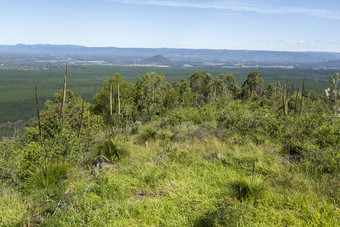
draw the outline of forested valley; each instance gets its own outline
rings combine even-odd
[[[39,102],[39,86],[36,87],[36,115],[24,129],[0,141],[0,188],[0,226],[223,226],[338,226],[340,222],[340,134],[338,73],[332,74],[329,81],[329,88],[322,94],[306,88],[303,80],[301,84],[277,83],[267,83],[258,72],[251,72],[240,85],[232,74],[223,74],[216,76],[198,70],[187,78],[177,82],[169,81],[163,73],[149,72],[132,82],[126,82],[120,74],[114,74],[106,79],[102,88],[93,98],[93,103],[86,102],[82,96],[67,88],[67,72],[65,76],[64,88],[53,94],[44,104]]]

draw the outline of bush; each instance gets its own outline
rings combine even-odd
[[[234,133],[239,133],[245,135],[253,134],[269,136],[276,138],[280,131],[280,123],[275,117],[275,116],[266,110],[259,109],[252,112],[246,109],[241,112],[240,108],[237,110],[225,110],[218,115],[217,120],[218,124],[221,128],[225,129]]]
[[[330,126],[323,126],[325,127],[321,127],[315,134],[317,141],[316,143],[322,148],[340,145],[340,131],[339,129],[337,130],[333,128]]]
[[[22,179],[27,178],[30,174],[30,172],[34,171],[37,165],[38,167],[41,162],[44,151],[43,147],[38,143],[34,142],[29,142],[26,146],[22,151],[23,157],[20,163],[20,166],[18,170],[18,177]]]
[[[171,141],[174,135],[172,132],[173,131],[167,130],[163,129],[165,130],[161,130],[159,134],[159,137],[161,140],[166,142]]]
[[[210,122],[215,120],[215,113],[214,108],[212,105],[208,104],[198,108],[181,108],[176,111],[169,116],[168,121],[169,124],[174,125],[180,124],[183,122],[187,122],[189,121],[198,124],[205,122]]]

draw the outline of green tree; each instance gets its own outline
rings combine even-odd
[[[275,98],[281,97],[282,89],[280,85],[281,84],[275,83],[270,83],[266,89],[265,91],[265,95],[268,99],[275,100],[277,99]]]
[[[150,72],[152,73],[148,73],[142,77],[137,79],[135,89],[134,101],[136,106],[136,110],[139,116],[143,120],[150,120],[153,115],[160,115],[162,107],[164,96],[161,95],[164,87],[164,83],[165,75],[163,74],[158,74],[154,72]]]
[[[183,79],[179,84],[178,86],[179,92],[179,101],[180,105],[184,107],[188,107],[191,106],[193,99],[192,91],[190,86],[190,82],[186,80]]]
[[[221,91],[222,96],[227,96],[238,97],[241,92],[241,88],[237,83],[234,76],[231,74],[221,74],[220,77],[222,84],[222,93]]]
[[[251,72],[248,76],[247,80],[243,83],[242,88],[242,97],[245,99],[255,96],[260,97],[264,94],[264,90],[266,86],[264,80],[261,75],[257,72]]]
[[[96,114],[104,115],[105,120],[109,119],[111,112],[111,108],[113,113],[113,115],[117,115],[120,107],[120,113],[124,116],[131,114],[131,110],[129,114],[129,110],[133,104],[131,88],[132,85],[125,81],[123,79],[121,75],[117,73],[117,74],[111,76],[104,82],[104,86],[100,92],[95,95],[94,99],[94,103],[93,107]],[[110,93],[111,95],[112,103],[112,107],[110,106]],[[118,86],[119,88],[119,104],[118,101]]]
[[[179,89],[179,85],[177,83],[171,82],[165,82],[163,89],[160,91],[160,95],[164,96],[162,105],[163,107],[163,112],[168,111],[174,109],[178,106],[180,97]]]
[[[75,131],[79,129],[80,125],[80,116],[81,118],[83,99],[81,98],[75,97],[74,93],[68,89],[66,92],[65,103],[63,108],[64,112],[65,120],[63,126],[62,124],[60,110],[60,103],[62,99],[62,94],[63,90],[61,89],[59,92],[55,93],[52,100],[47,100],[45,103],[45,109],[40,112],[41,118],[40,116],[43,137],[48,138],[53,138],[56,134],[60,132],[62,128],[66,129],[70,129]],[[27,128],[27,134],[29,138],[33,140],[37,140],[39,135],[37,118],[36,119],[31,120],[31,126]],[[89,105],[85,104],[87,110]]]
[[[211,86],[209,86],[212,79],[212,78],[211,74],[198,71],[193,74],[193,75],[189,77],[190,86],[192,91],[193,97],[194,102],[196,106],[201,105],[208,102],[209,97],[209,93],[211,93]]]

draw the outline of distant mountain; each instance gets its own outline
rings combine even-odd
[[[172,61],[168,60],[170,59],[163,57],[165,56],[160,55],[156,55],[152,57],[145,60],[145,62],[159,64],[167,64]]]
[[[307,64],[325,62],[340,61],[340,53],[330,52],[295,52],[273,51],[234,50],[189,49],[157,48],[126,48],[104,47],[89,47],[73,45],[29,45],[20,44],[16,45],[0,45],[0,66],[12,62],[19,64],[30,61],[38,63],[45,62],[52,64],[67,62],[81,63],[92,62],[112,64],[142,64],[146,62],[169,65],[188,64],[194,63],[194,65],[205,63],[217,63],[221,65],[247,64],[258,65],[286,65]]]
[[[159,55],[156,55],[143,61],[145,64],[149,64],[161,66],[179,67],[182,67],[184,63],[173,61],[167,58],[162,55],[158,54]]]

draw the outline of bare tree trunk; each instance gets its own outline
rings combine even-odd
[[[332,122],[332,127],[334,127],[335,121],[337,114],[338,109],[337,102],[337,92],[338,94],[337,85],[338,81],[335,81],[334,86],[334,92],[335,90],[334,96],[335,104],[334,108],[335,108],[333,117]]]
[[[80,136],[82,128],[83,116],[85,107],[84,98],[82,98],[82,106],[80,118],[79,128],[78,135],[78,139]]]
[[[39,133],[40,137],[42,137],[41,126],[40,117],[39,106],[38,102],[37,89],[37,85],[35,85],[35,94],[36,102],[36,106],[38,121]]]
[[[120,94],[119,83],[118,86],[118,113],[120,116]]]
[[[304,87],[305,80],[303,80],[302,89],[301,93],[300,108],[299,114],[301,115],[303,103],[303,99]]]
[[[118,105],[118,125],[117,129],[118,127],[117,143],[116,145],[118,149],[119,144],[120,134],[120,133],[122,129],[122,125],[120,111],[120,95],[119,82],[118,84],[118,89],[117,93],[118,91],[117,97],[118,95],[117,99]],[[120,129],[119,127],[120,125]],[[119,156],[118,157],[119,159]]]
[[[66,86],[67,74],[68,66],[66,63],[66,69],[64,77],[63,93],[62,95],[61,108],[60,113],[62,120],[62,124],[63,126],[64,118],[64,105],[66,97]]]
[[[285,141],[285,145],[287,141],[287,108],[286,104],[287,102],[286,98],[287,99],[286,95],[287,91],[287,84],[285,84],[283,88],[284,88],[283,91],[283,97],[282,99],[284,119],[284,125]]]
[[[298,105],[297,106],[299,93],[299,87],[296,94],[295,107],[294,106],[295,111],[295,115],[297,113],[297,109]]]
[[[285,114],[286,113],[285,108],[285,87],[283,87],[282,92],[283,90],[282,97],[282,103],[283,113]]]
[[[110,105],[109,103],[110,107],[110,115],[111,117],[113,113],[112,102],[112,85],[110,85]]]

